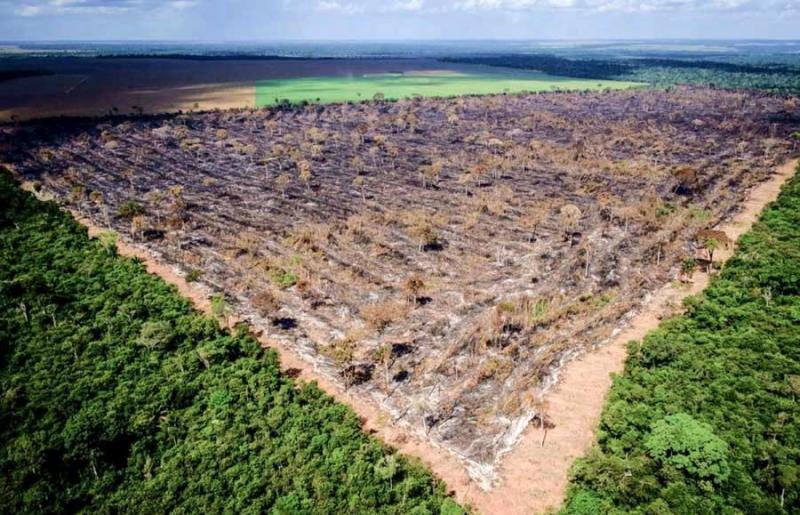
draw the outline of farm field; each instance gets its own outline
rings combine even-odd
[[[47,71],[50,75],[32,76],[0,82],[0,121],[58,116],[102,116],[112,112],[133,114],[141,111],[150,113],[254,107],[256,97],[256,82],[261,80],[321,76],[328,77],[410,71],[440,70],[444,67],[452,70],[471,69],[462,65],[444,65],[432,59],[354,59],[242,60],[230,59],[213,61],[159,58],[125,57],[103,59],[88,57],[32,57],[18,58],[0,57],[0,70],[20,74]]]
[[[274,104],[276,98],[294,101],[335,101],[371,99],[380,90],[388,97],[407,97],[416,94],[439,96],[561,89],[580,90],[602,87],[626,88],[635,84],[630,82],[571,79],[515,70],[500,71],[482,66],[442,63],[434,59],[419,58],[367,59],[227,59],[211,60],[161,57],[124,56],[111,58],[73,57],[36,57],[12,58],[0,56],[0,71],[7,75],[21,77],[0,82],[0,121],[61,116],[97,116],[112,113],[127,114],[207,110],[225,108],[249,108]]]
[[[372,99],[377,95],[387,99],[411,98],[415,96],[430,97],[443,97],[490,94],[551,91],[614,89],[641,87],[643,83],[618,81],[574,79],[531,72],[527,73],[511,72],[500,73],[480,72],[468,73],[444,70],[412,71],[407,72],[367,75],[351,77],[319,77],[257,81],[256,86],[256,107],[273,105],[285,101],[296,104],[303,101],[329,103]]]
[[[105,115],[111,113],[152,113],[270,106],[285,99],[291,102],[332,102],[369,100],[378,92],[389,98],[534,91],[602,89],[643,86],[663,88],[688,84],[736,89],[747,88],[794,94],[800,92],[800,61],[795,43],[784,42],[756,45],[733,41],[697,42],[640,41],[614,42],[495,42],[423,43],[356,43],[232,45],[194,45],[89,44],[0,46],[0,76],[11,80],[0,80],[0,121],[58,116]]]
[[[113,238],[89,239],[84,228],[52,203],[42,203],[22,191],[5,170],[0,170],[0,382],[3,394],[0,404],[0,500],[4,512],[160,512],[383,513],[464,513],[422,466],[404,459],[363,432],[357,416],[312,385],[292,380],[280,372],[275,354],[261,348],[251,335],[221,331],[216,320],[198,315],[176,291],[133,260],[115,256]]]
[[[457,455],[485,487],[493,482],[500,457],[510,451],[526,424],[557,425],[548,415],[546,397],[563,364],[610,337],[651,291],[695,265],[695,257],[726,243],[723,237],[707,230],[736,210],[738,202],[794,151],[790,135],[799,128],[796,102],[757,93],[680,88],[673,90],[503,95],[442,100],[420,99],[350,105],[293,107],[173,116],[25,124],[4,129],[4,157],[23,177],[77,211],[157,255],[223,296],[226,305],[356,396],[378,401],[390,419]]]
[[[795,422],[800,416],[797,399],[800,392],[800,282],[800,170],[773,204],[767,208],[751,231],[741,238],[736,252],[704,293],[687,301],[687,314],[671,319],[640,342],[631,342],[625,372],[615,379],[601,421],[596,448],[574,465],[568,504],[563,512],[573,514],[652,512],[687,513],[797,513],[800,508],[800,427]]]

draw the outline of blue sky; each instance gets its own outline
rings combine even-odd
[[[800,25],[800,0],[387,0],[48,0],[0,0],[0,40],[119,39],[226,40],[343,39],[347,40],[430,39],[698,38],[751,38],[796,39]]]

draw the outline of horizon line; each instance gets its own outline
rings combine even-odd
[[[247,39],[201,39],[189,38],[181,39],[131,38],[109,39],[75,39],[71,38],[57,39],[0,39],[0,44],[37,43],[168,43],[216,44],[243,43],[265,44],[270,43],[407,43],[426,42],[629,42],[634,41],[645,42],[771,42],[800,43],[800,39],[774,38],[767,37],[753,38],[723,38],[707,37],[701,38],[651,37],[643,38],[610,37],[606,38],[358,38],[354,39],[340,38],[319,39],[305,38]]]

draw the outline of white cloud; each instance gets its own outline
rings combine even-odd
[[[21,5],[15,9],[15,13],[20,16],[29,17],[36,16],[41,13],[41,7],[32,5]]]
[[[356,14],[365,12],[365,6],[351,2],[340,2],[333,0],[319,0],[316,4],[316,10],[324,12],[335,12],[345,14]]]
[[[615,12],[749,12],[773,13],[776,17],[800,10],[800,0],[383,0],[282,0],[273,2],[265,2],[267,8],[295,12],[314,11],[350,15],[389,13],[404,13],[439,14],[457,11],[480,13],[488,11],[518,13],[529,11],[594,12],[602,13]],[[170,9],[181,10],[196,7],[204,0],[0,0],[0,5],[11,6],[10,12],[27,17],[58,14],[113,14]]]
[[[744,11],[761,12],[774,12],[775,15],[800,8],[800,0],[393,0],[384,2],[365,0],[315,0],[314,10],[348,14],[402,12],[416,12],[437,13],[459,11],[475,12],[484,11],[505,11],[510,12],[535,11],[627,12],[690,12],[701,11],[724,12]],[[292,10],[302,10],[303,0],[299,0],[292,5]]]
[[[459,10],[475,11],[480,10],[546,10],[550,9],[594,11],[605,12],[615,11],[630,12],[677,11],[731,11],[742,10],[779,12],[797,6],[799,0],[455,0],[452,5]]]
[[[391,6],[391,10],[400,11],[419,11],[423,9],[424,5],[424,0],[398,0]]]
[[[160,9],[185,9],[193,7],[197,4],[197,0],[168,0],[164,1],[154,0],[29,0],[18,2],[11,0],[3,3],[15,5],[13,12],[19,16],[30,17],[48,15],[71,14],[121,14],[133,11],[140,11]]]
[[[177,9],[185,9],[193,7],[197,5],[197,2],[193,0],[172,0],[169,4],[170,7]]]

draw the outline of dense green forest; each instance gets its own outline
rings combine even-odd
[[[51,203],[42,203],[18,189],[8,173],[0,172],[0,513],[354,513],[451,514],[464,513],[422,467],[399,456],[362,432],[358,419],[348,408],[335,402],[314,385],[298,384],[280,373],[275,353],[263,350],[250,335],[225,333],[214,320],[199,315],[167,284],[146,272],[140,262],[116,256],[109,241],[90,240],[84,229]]]
[[[444,62],[484,65],[518,69],[539,71],[553,75],[588,79],[611,80],[630,71],[630,65],[609,59],[574,59],[554,55],[536,54],[508,54],[506,55],[470,57],[444,58]]]
[[[762,72],[744,71],[726,71],[715,66],[702,66],[707,62],[701,61],[686,66],[648,65],[639,66],[627,73],[616,78],[627,80],[647,83],[655,87],[664,88],[682,84],[717,87],[727,89],[759,89],[777,93],[796,94],[800,93],[800,72],[766,71]]]
[[[631,342],[625,373],[616,378],[603,414],[596,449],[575,464],[566,512],[573,514],[621,513],[672,513],[693,514],[742,513],[757,514],[800,513],[800,177],[795,177],[784,189],[778,201],[765,210],[759,223],[741,239],[737,252],[703,294],[687,301],[688,313],[667,322],[640,342]]]
[[[509,54],[502,55],[449,58],[443,60],[449,62],[475,64],[541,71],[550,74],[571,77],[602,80],[620,80],[642,82],[655,87],[667,87],[683,84],[701,85],[732,89],[762,89],[780,93],[800,93],[800,60],[786,61],[785,56],[765,56],[697,58],[688,58],[679,54],[675,56],[625,58],[615,55],[598,58],[537,54]]]

